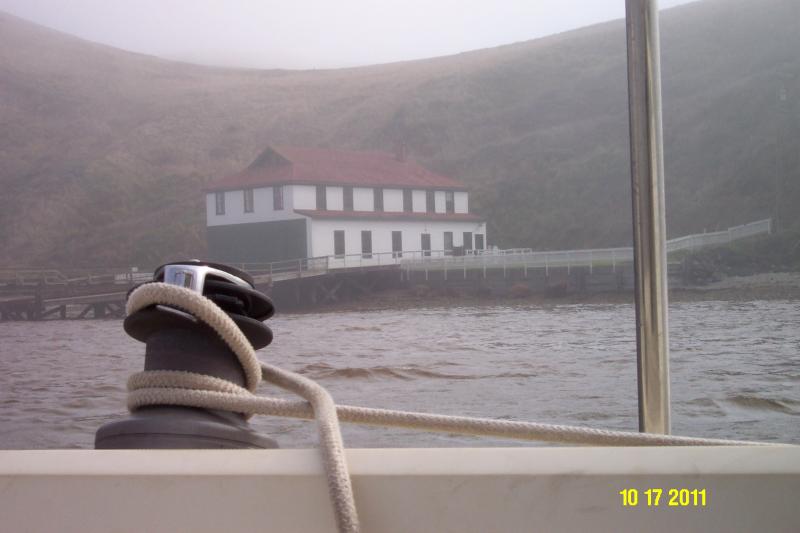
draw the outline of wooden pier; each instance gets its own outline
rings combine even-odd
[[[73,318],[120,318],[124,316],[125,300],[127,290],[122,291],[52,298],[46,298],[35,295],[0,296],[0,321],[27,320],[42,320],[50,318],[58,318],[62,319]]]
[[[633,287],[633,270],[630,262],[622,261],[612,264],[597,261],[587,264],[573,262],[536,264],[514,259],[441,257],[410,263],[407,257],[380,258],[374,253],[369,261],[343,266],[339,257],[326,262],[318,259],[292,261],[292,269],[285,264],[257,265],[242,265],[253,275],[257,289],[270,296],[279,310],[308,309],[363,298],[386,289],[443,290],[456,294],[507,296],[521,296],[538,293],[554,296],[576,293],[630,291]],[[29,320],[123,318],[126,293],[137,284],[151,279],[149,272],[131,276],[129,271],[118,270],[102,276],[96,274],[70,277],[43,270],[38,279],[30,270],[26,272],[26,283],[0,283],[0,321]],[[681,263],[673,263],[670,269],[672,287],[682,284]]]
[[[100,318],[118,318],[124,315],[125,298],[128,290],[136,284],[149,279],[150,274],[140,274],[129,269],[88,270],[82,271],[59,271],[51,269],[0,270],[0,321],[25,320]]]
[[[455,255],[453,250],[429,250],[357,254],[300,259],[258,264],[233,264],[252,275],[257,288],[271,297],[278,309],[310,308],[362,297],[387,288],[440,288],[456,292],[471,292],[475,294],[516,295],[539,293],[554,295],[573,293],[633,290],[632,248],[616,248],[550,251],[535,251],[528,249],[491,250],[474,250],[464,255]],[[26,269],[0,270],[0,321],[84,318],[118,318],[124,315],[125,294],[135,285],[151,279],[153,273],[137,272],[135,268],[87,270]],[[667,242],[667,251],[672,254],[769,234],[772,220],[766,219],[716,232],[684,236]],[[679,287],[686,283],[680,257],[674,256],[669,268],[670,287]]]
[[[299,259],[261,264],[233,264],[252,275],[258,289],[270,296],[278,309],[312,308],[355,298],[367,297],[374,292],[390,288],[438,288],[463,293],[505,295],[541,293],[554,295],[581,292],[628,291],[633,289],[632,248],[609,248],[560,251],[534,251],[529,249],[481,250],[459,256],[451,250],[435,250],[371,253]],[[138,272],[132,268],[85,270],[28,269],[0,270],[0,321],[84,318],[118,318],[123,316],[126,293],[137,284],[152,279],[152,273]],[[670,254],[767,234],[771,231],[771,220],[764,220],[718,232],[691,235],[668,241],[667,247]],[[682,264],[676,260],[669,265],[670,287],[684,284]]]

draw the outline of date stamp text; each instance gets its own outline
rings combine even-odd
[[[696,488],[649,488],[644,490],[640,490],[635,488],[629,488],[618,491],[621,498],[621,503],[623,507],[706,507],[709,499],[710,493],[704,488],[700,489]]]

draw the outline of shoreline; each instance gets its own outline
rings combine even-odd
[[[490,307],[500,305],[550,306],[582,304],[634,304],[634,291],[617,291],[586,293],[570,293],[560,296],[550,296],[543,293],[532,293],[524,296],[504,295],[477,295],[444,290],[430,291],[422,295],[409,288],[387,290],[374,293],[368,298],[328,304],[314,308],[282,311],[287,314],[298,314],[340,312],[366,312],[370,311],[452,307]],[[793,300],[800,300],[800,272],[761,274],[729,278],[703,286],[669,289],[669,302],[722,301]]]

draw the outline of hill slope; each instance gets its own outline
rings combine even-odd
[[[0,265],[91,264],[150,265],[175,257],[204,255],[205,233],[201,186],[214,177],[241,169],[268,143],[390,150],[397,140],[405,140],[418,161],[474,186],[472,208],[488,217],[490,241],[498,245],[543,248],[620,245],[630,241],[630,217],[624,22],[617,21],[533,41],[436,59],[330,71],[264,71],[209,68],[166,61],[90,43],[0,14]],[[670,235],[733,225],[779,212],[783,225],[798,225],[800,113],[800,3],[795,0],[708,0],[664,12],[661,21],[668,215]],[[785,101],[776,96],[785,87]]]

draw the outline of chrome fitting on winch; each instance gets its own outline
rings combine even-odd
[[[242,278],[247,275],[241,271],[235,273],[231,272],[232,268],[221,265],[213,265],[195,260],[184,263],[172,263],[164,265],[156,271],[156,280],[163,276],[163,283],[181,286],[203,295],[206,277],[212,276],[249,289],[254,288],[252,283]]]

